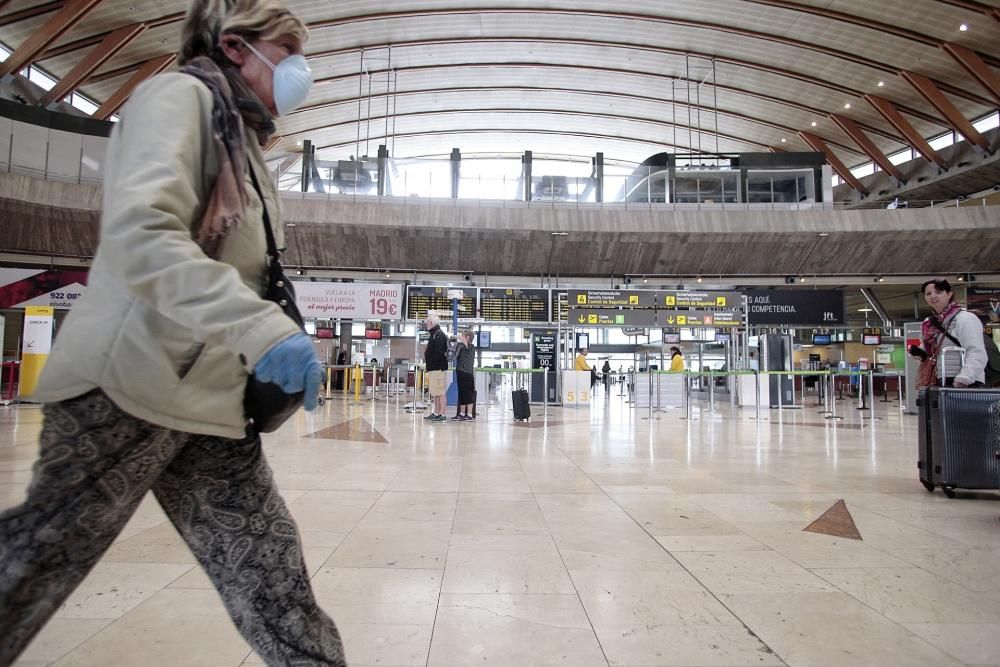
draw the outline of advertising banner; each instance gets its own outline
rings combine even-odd
[[[1000,323],[1000,288],[969,287],[967,291],[967,301],[966,305],[968,310],[976,314],[985,323],[992,323],[996,324]]]
[[[403,286],[398,284],[319,282],[293,281],[296,294],[296,301],[303,318],[318,318],[370,320],[397,320],[402,318]]]
[[[29,306],[44,306],[57,309],[68,309],[80,299],[86,288],[88,271],[42,270],[34,269],[0,268],[0,308],[25,308]]]
[[[844,296],[842,290],[777,289],[773,290],[749,290],[745,292],[750,325],[821,326],[829,326],[844,325],[846,321]]]

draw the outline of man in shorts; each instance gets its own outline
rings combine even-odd
[[[431,422],[443,422],[448,420],[445,415],[446,407],[446,374],[448,370],[448,336],[440,329],[440,318],[434,314],[429,314],[425,320],[429,337],[425,350],[425,362],[428,379],[430,394],[434,402],[434,407],[432,413],[424,418]]]

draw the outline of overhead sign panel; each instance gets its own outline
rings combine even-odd
[[[653,291],[633,290],[622,290],[611,289],[607,290],[569,290],[569,303],[572,308],[593,308],[612,307],[653,308],[657,306],[657,293]]]
[[[483,320],[497,322],[549,322],[549,289],[493,288],[480,288],[480,313]]]
[[[746,292],[749,321],[751,325],[824,326],[842,325],[846,323],[844,295],[841,290],[806,290],[776,289],[774,290],[750,290]]]
[[[576,326],[606,326],[629,327],[649,327],[656,326],[656,311],[650,310],[587,309],[571,308],[569,312],[569,324]]]
[[[658,307],[673,308],[726,308],[736,310],[742,308],[743,301],[741,292],[729,291],[672,291],[662,293],[658,303]]]
[[[662,310],[657,312],[659,326],[674,327],[733,327],[742,325],[739,313],[727,312],[714,312],[699,310]]]

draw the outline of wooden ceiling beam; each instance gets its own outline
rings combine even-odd
[[[926,140],[902,115],[890,101],[867,93],[864,98],[901,134],[905,137],[912,147],[918,151],[929,162],[936,164],[942,168],[947,169],[948,165],[938,152],[932,148]]]
[[[97,47],[92,50],[68,73],[39,101],[39,105],[43,107],[60,101],[74,90],[93,72],[145,31],[146,27],[144,23],[136,23],[119,28],[109,34]]]
[[[0,17],[0,27],[15,23],[47,13],[61,9],[65,4],[64,0],[56,0],[16,11]],[[11,0],[0,0],[0,9],[1,9]]]
[[[816,151],[824,153],[829,163],[842,179],[852,187],[856,191],[860,193],[864,196],[868,196],[868,191],[843,163],[839,159],[820,137],[804,131],[799,131],[798,134],[806,143]]]
[[[962,134],[969,142],[978,146],[985,152],[989,152],[989,144],[981,134],[975,129],[971,123],[928,77],[914,72],[903,70],[899,74],[905,80],[948,120],[952,128]]]
[[[147,79],[161,72],[171,65],[176,58],[176,54],[167,54],[148,61],[113,94],[107,99],[95,113],[94,117],[103,120],[107,120],[121,107],[137,86]]]
[[[886,172],[901,182],[905,182],[903,175],[899,170],[888,158],[871,140],[852,119],[837,114],[831,113],[827,116],[835,123],[876,163]]]
[[[990,93],[999,106],[1000,104],[1000,79],[986,63],[973,51],[958,44],[945,42],[941,47],[950,55]]]
[[[8,59],[0,64],[0,78],[18,72],[36,60],[38,56],[51,44],[74,26],[92,10],[100,4],[102,0],[69,0],[46,24],[31,35],[14,51]]]
[[[92,35],[48,49],[39,56],[37,60],[41,61],[78,50],[95,46],[108,36],[111,32],[104,32],[96,35]],[[184,18],[185,13],[181,12],[150,20],[145,22],[147,29],[153,29],[178,22]],[[134,71],[144,63],[140,63],[130,67],[129,71]]]

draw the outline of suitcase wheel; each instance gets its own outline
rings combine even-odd
[[[951,498],[953,498],[957,495],[952,487],[942,487],[942,490],[946,496],[946,497]]]
[[[317,405],[321,406],[322,404],[323,406],[325,398],[321,395],[319,395],[317,401]]]
[[[929,492],[933,492],[935,488],[934,484],[926,480],[920,480],[925,489]]]

